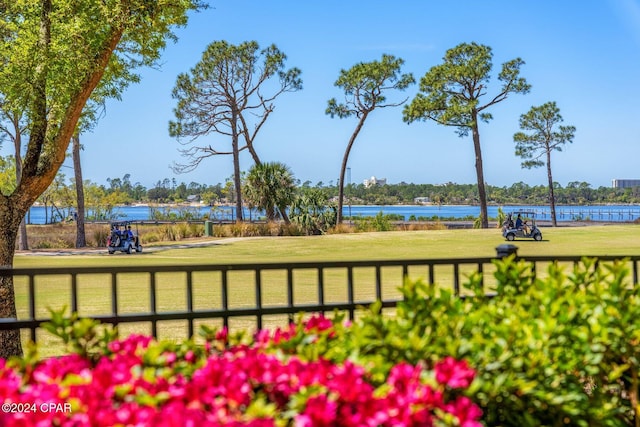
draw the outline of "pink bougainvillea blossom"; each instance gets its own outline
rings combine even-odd
[[[468,387],[475,373],[464,361],[446,358],[434,367],[437,384],[427,379],[432,377],[422,364],[399,363],[391,368],[386,383],[375,388],[365,368],[349,360],[342,363],[334,363],[321,357],[316,360],[305,360],[296,355],[267,350],[269,343],[290,338],[302,330],[313,334],[331,330],[332,324],[319,315],[310,319],[300,330],[293,326],[271,333],[258,334],[253,345],[230,346],[220,351],[198,349],[194,343],[188,350],[170,350],[149,337],[136,335],[110,343],[107,352],[90,361],[74,354],[40,361],[25,369],[11,366],[0,358],[0,402],[16,409],[0,412],[0,426],[12,427],[69,426],[109,426],[113,425],[173,427],[192,426],[249,426],[262,427],[289,424],[302,427],[341,426],[429,426],[440,423],[444,414],[462,427],[478,427],[482,412],[470,399],[455,392],[450,398],[447,389]],[[33,404],[37,410],[28,412],[19,403]],[[224,333],[220,338],[229,339]]]
[[[467,362],[464,360],[457,360],[452,357],[448,356],[447,357],[435,365],[436,380],[441,384],[445,385],[451,388],[468,388],[475,376],[475,371],[469,367]]]

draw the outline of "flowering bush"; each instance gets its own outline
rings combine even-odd
[[[253,336],[203,328],[204,344],[159,342],[140,335],[118,340],[112,330],[87,319],[68,318],[59,312],[52,314],[52,322],[44,327],[64,341],[71,355],[39,361],[29,351],[24,359],[0,360],[0,426],[205,425],[339,426],[344,425],[385,426],[432,425],[478,426],[480,417],[486,425],[530,427],[544,425],[624,426],[637,424],[640,417],[640,286],[631,283],[626,262],[602,263],[587,258],[567,272],[556,264],[550,265],[543,278],[536,278],[530,264],[509,258],[496,263],[496,298],[484,299],[483,274],[472,274],[465,286],[469,298],[461,299],[447,289],[417,281],[407,281],[394,316],[381,315],[381,305],[377,302],[350,324],[338,313],[331,319],[318,315],[281,329],[259,331]]]
[[[33,362],[0,360],[0,400],[3,404],[0,420],[1,426],[245,426],[418,426],[441,425],[479,427],[480,409],[462,393],[472,382],[475,374],[466,362],[447,357],[430,368],[424,363],[411,364],[404,362],[393,364],[384,382],[374,382],[365,367],[351,361],[296,354],[297,340],[304,336],[307,344],[333,339],[344,325],[321,316],[316,316],[282,330],[262,331],[248,343],[234,342],[225,331],[219,331],[203,346],[189,342],[178,344],[154,340],[145,336],[134,335],[122,340],[112,340],[95,355],[86,351]]]

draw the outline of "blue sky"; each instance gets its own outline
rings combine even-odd
[[[183,160],[178,153],[179,144],[167,134],[175,103],[170,94],[178,74],[190,70],[198,61],[207,45],[220,39],[235,44],[254,39],[263,47],[273,43],[288,56],[286,65],[302,69],[303,91],[285,94],[276,100],[276,109],[256,139],[256,148],[263,161],[282,161],[290,167],[299,181],[336,183],[346,145],[357,119],[332,119],[324,113],[329,98],[341,98],[341,90],[333,85],[341,71],[359,62],[377,60],[385,53],[404,59],[403,72],[412,72],[418,81],[431,67],[441,62],[446,50],[464,42],[477,42],[493,48],[494,79],[502,63],[519,56],[526,62],[520,72],[533,87],[528,95],[514,95],[491,109],[494,119],[480,128],[486,182],[497,187],[522,181],[531,185],[546,184],[546,169],[522,169],[514,151],[513,134],[518,131],[518,117],[533,106],[555,100],[567,125],[577,127],[574,143],[552,156],[554,180],[565,186],[572,181],[586,181],[595,187],[611,185],[612,178],[639,178],[640,136],[640,0],[533,1],[462,0],[454,1],[306,1],[210,0],[211,9],[193,15],[187,27],[178,31],[179,42],[169,45],[163,55],[161,70],[143,70],[141,83],[127,89],[121,101],[108,102],[106,114],[93,132],[82,135],[84,177],[100,184],[129,173],[132,181],[151,187],[161,179],[214,184],[225,181],[232,173],[232,157],[220,156],[206,159],[195,172],[175,176],[168,165]],[[387,179],[389,183],[476,183],[472,138],[459,138],[453,128],[439,126],[432,122],[418,122],[408,125],[402,121],[402,108],[386,108],[371,114],[350,155],[351,182],[358,183],[371,176]],[[244,171],[251,166],[250,155],[245,152],[241,163]],[[417,83],[403,94],[411,99],[418,92]],[[200,142],[207,145],[219,139],[213,136]],[[493,79],[489,95],[500,89]]]

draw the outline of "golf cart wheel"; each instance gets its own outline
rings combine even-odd
[[[542,239],[542,234],[540,233],[538,233],[534,235],[534,240],[539,241],[543,240]]]
[[[130,245],[128,245],[126,251],[127,254],[131,254],[132,252],[132,246]]]
[[[111,255],[114,254],[115,251],[109,250],[108,249],[108,253]]]
[[[507,233],[506,239],[509,241],[514,241],[515,239],[515,234],[513,233],[509,233],[508,235]]]
[[[143,247],[141,245],[137,247],[136,248],[136,252],[140,253],[141,251],[142,253]]]

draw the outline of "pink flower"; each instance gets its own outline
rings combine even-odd
[[[132,334],[123,340],[119,340],[109,343],[109,350],[115,353],[130,354],[135,354],[138,349],[146,349],[151,341],[153,337],[136,334]]]
[[[84,371],[89,369],[90,365],[87,360],[76,354],[72,354],[60,357],[46,359],[37,365],[33,371],[32,375],[35,380],[42,383],[51,383],[58,382],[69,374],[71,373],[80,374]]]
[[[229,332],[227,327],[225,327],[216,333],[215,339],[226,345],[227,343],[228,345],[229,336]]]
[[[324,331],[333,328],[333,324],[332,320],[326,317],[322,314],[317,314],[308,319],[305,325],[304,330],[305,332],[316,331]]]
[[[376,389],[372,384],[367,369],[349,360],[337,364],[321,357],[310,361],[286,351],[273,351],[272,344],[292,339],[317,337],[321,331],[333,332],[333,323],[322,315],[314,316],[303,326],[293,325],[273,332],[260,330],[253,345],[242,344],[220,349],[213,354],[201,352],[193,345],[177,352],[170,346],[151,345],[151,337],[136,335],[109,344],[109,350],[93,364],[77,355],[47,359],[24,368],[10,368],[0,358],[0,402],[69,403],[73,405],[71,413],[41,412],[34,414],[18,414],[0,413],[0,427],[36,427],[54,425],[62,427],[80,427],[96,425],[118,425],[172,427],[246,426],[269,427],[292,422],[299,427],[344,426],[431,426],[454,415],[462,427],[479,427],[482,412],[468,397],[448,401],[445,386],[454,388],[467,387],[473,379],[474,371],[463,361],[447,358],[435,365],[435,375],[440,385],[432,386],[423,364],[400,363],[391,368],[386,383]],[[247,409],[257,403],[266,410],[260,415]],[[162,348],[161,363],[157,363],[158,353]]]
[[[194,363],[196,361],[196,357],[195,353],[191,350],[189,350],[185,353],[184,360],[190,363]]]
[[[464,359],[459,361],[449,356],[435,365],[436,380],[441,384],[445,385],[451,388],[468,388],[475,376],[475,371],[469,367],[467,362]]]
[[[12,369],[6,366],[6,361],[0,358],[0,402],[1,402],[17,395],[18,391],[20,387],[21,380]]]
[[[333,425],[336,421],[337,409],[337,404],[329,400],[329,398],[325,395],[311,396],[307,401],[304,411],[295,418],[296,426],[303,427],[320,427]]]
[[[482,415],[482,410],[468,398],[464,396],[457,399],[453,402],[446,405],[445,409],[450,413],[457,417],[459,421],[459,425],[462,427],[480,427],[483,425],[478,421]]]

